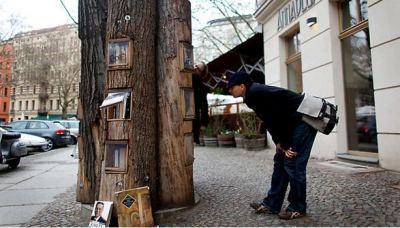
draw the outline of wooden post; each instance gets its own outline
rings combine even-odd
[[[156,160],[157,142],[157,105],[155,56],[156,18],[156,0],[108,0],[107,32],[107,42],[110,43],[112,39],[123,39],[130,40],[132,45],[124,55],[119,52],[117,59],[119,61],[126,58],[131,59],[131,66],[121,69],[107,69],[107,92],[120,91],[131,91],[130,110],[130,115],[126,119],[106,120],[105,130],[106,134],[106,141],[101,143],[106,146],[105,162],[103,160],[100,195],[99,199],[114,201],[117,205],[115,192],[149,185],[153,205],[157,205],[157,164]],[[107,146],[109,142],[127,143],[127,155],[119,159],[124,159],[121,164],[127,166],[125,170],[119,171],[107,170]],[[108,68],[117,58],[107,49]],[[106,108],[102,112],[103,119],[107,117]]]
[[[102,101],[104,95],[105,73],[105,57],[104,52],[106,28],[105,24],[107,8],[107,0],[79,0],[79,37],[81,40],[81,82],[79,88],[79,92],[78,117],[80,121],[80,136],[78,140],[79,150],[79,166],[77,182],[77,201],[84,203],[94,203],[99,194],[100,182],[101,164],[103,152],[100,144],[98,140],[102,132],[99,132],[100,126],[100,113],[98,108]]]
[[[191,138],[192,124],[189,113],[193,102],[190,97],[190,87],[192,86],[191,73],[189,68],[193,66],[193,58],[190,53],[191,35],[191,17],[190,2],[186,0],[158,0],[159,17],[158,20],[159,27],[158,31],[157,60],[158,105],[159,137],[159,190],[160,202],[163,207],[176,207],[194,204],[193,173],[193,143]]]

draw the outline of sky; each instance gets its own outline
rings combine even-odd
[[[11,14],[18,16],[22,21],[25,28],[22,30],[26,31],[43,28],[52,27],[64,24],[69,24],[73,23],[73,22],[68,15],[62,6],[59,0],[0,0],[0,25],[4,28],[6,24],[5,21],[10,18]],[[78,19],[78,0],[62,0],[71,13],[76,20]]]
[[[73,23],[67,13],[62,6],[59,0],[0,0],[0,31],[6,29],[6,20],[9,19],[11,14],[18,16],[21,19],[24,26],[23,31],[26,31],[44,28],[52,27],[64,24],[69,24]],[[207,0],[191,0],[193,14],[196,14],[200,21],[192,20],[193,27],[204,27],[209,20],[217,19],[221,17],[216,10],[211,7]],[[255,0],[228,0],[231,2],[241,8],[243,9],[240,11],[246,14],[250,13],[254,13],[254,8],[249,6],[255,5]],[[78,0],[62,0],[76,21],[78,20]]]

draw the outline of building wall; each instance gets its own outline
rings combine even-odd
[[[288,88],[286,60],[287,57],[285,36],[293,31],[293,28],[298,28],[302,36],[301,45],[301,51],[303,82],[303,91],[321,97],[325,98],[329,101],[338,104],[335,94],[335,90],[338,85],[334,83],[341,75],[339,67],[338,67],[340,59],[336,58],[340,55],[332,48],[338,45],[337,40],[338,30],[337,26],[332,26],[331,22],[337,13],[331,2],[322,0],[317,0],[314,6],[280,31],[278,31],[278,14],[277,10],[286,5],[288,1],[276,6],[276,10],[272,12],[270,17],[263,22],[264,43],[266,84]],[[311,155],[312,157],[330,159],[334,158],[339,149],[337,144],[339,135],[337,134],[338,130],[344,128],[342,121],[329,136],[318,134]],[[311,28],[306,25],[306,19],[311,16],[316,16],[319,23]]]
[[[400,171],[400,118],[399,120],[400,108],[399,104],[400,98],[400,80],[398,67],[400,63],[400,30],[399,26],[400,18],[400,1],[393,0],[369,1],[369,15],[371,39],[372,64],[373,69],[377,119],[379,158],[381,166],[388,169]]]
[[[17,35],[13,40],[14,46],[14,56],[12,100],[14,106],[11,107],[13,119],[30,119],[38,116],[38,112],[46,113],[49,115],[61,115],[61,108],[57,104],[60,99],[58,88],[67,88],[70,84],[72,87],[67,98],[75,100],[68,106],[67,113],[70,115],[76,115],[77,110],[78,88],[80,80],[80,42],[77,32],[77,26],[73,25],[64,25],[56,27],[28,32]],[[48,98],[41,101],[40,96]],[[50,107],[52,101],[54,107]]]
[[[340,120],[338,125],[330,135],[318,134],[311,156],[316,158],[329,159],[335,158],[337,153],[347,152],[349,147],[346,118],[346,103],[344,79],[341,41],[339,37],[340,32],[339,9],[337,1],[323,0],[316,0],[314,6],[278,32],[278,10],[285,6],[289,1],[282,1],[266,0],[255,14],[258,21],[263,24],[266,84],[288,88],[287,76],[285,35],[293,31],[297,27],[302,35],[301,44],[301,51],[303,86],[304,91],[324,98],[338,105]],[[369,26],[371,52],[378,137],[378,151],[380,165],[385,168],[400,171],[400,153],[398,149],[400,145],[400,121],[398,117],[400,110],[399,102],[400,98],[400,79],[397,68],[400,57],[400,32],[399,21],[400,1],[392,0],[369,0],[368,4]],[[317,17],[317,24],[311,27],[306,26],[306,20],[310,17]]]
[[[9,112],[10,104],[10,95],[12,75],[12,67],[13,59],[12,55],[13,49],[12,42],[8,41],[4,41],[6,42],[0,43],[0,122],[9,122],[10,118]]]

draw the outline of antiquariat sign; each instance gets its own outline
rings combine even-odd
[[[295,20],[301,15],[307,11],[315,5],[315,0],[291,0],[290,2],[279,10],[278,25],[278,31],[282,30],[285,27],[293,21]]]

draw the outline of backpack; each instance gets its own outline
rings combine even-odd
[[[311,126],[315,129],[326,135],[330,134],[339,120],[339,118],[337,115],[338,107],[322,98],[313,96],[305,93],[303,100],[299,106],[296,112],[302,113],[302,120]]]

